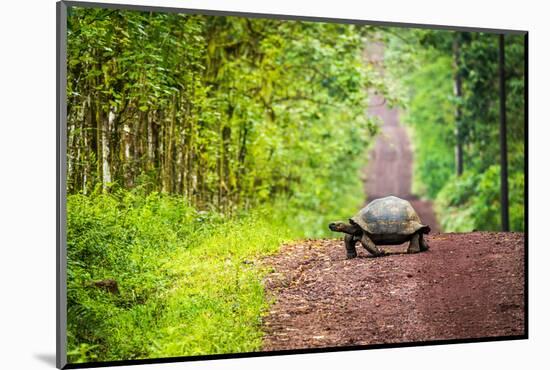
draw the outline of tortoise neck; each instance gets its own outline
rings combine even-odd
[[[362,231],[361,229],[358,225],[354,224],[348,224],[350,225],[346,225],[344,232],[351,235],[356,235],[363,232]]]

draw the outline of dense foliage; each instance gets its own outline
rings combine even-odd
[[[98,194],[91,197],[80,195],[69,196],[68,209],[69,220],[68,247],[69,270],[68,286],[69,360],[74,361],[96,361],[251,351],[259,348],[261,336],[258,326],[266,303],[260,278],[263,272],[252,263],[260,256],[272,252],[288,237],[289,231],[280,223],[265,217],[267,210],[259,210],[237,220],[226,220],[221,214],[198,212],[187,204],[181,197],[152,193],[146,196],[135,192],[120,191],[114,194]],[[120,291],[116,294],[90,287],[91,281],[115,279]]]
[[[376,127],[365,115],[367,88],[381,86],[377,73],[362,60],[363,45],[370,29],[346,25],[224,17],[70,8],[68,32],[68,337],[69,361],[95,361],[251,351],[260,349],[260,317],[267,304],[261,284],[262,271],[255,262],[288,239],[327,235],[327,221],[351,214],[363,202],[363,189],[358,173]],[[117,282],[120,293],[114,294],[93,284],[111,279]]]
[[[411,125],[414,134],[415,158],[415,187],[417,193],[436,200],[439,221],[446,231],[500,230],[500,174],[498,59],[498,35],[493,34],[411,30],[388,38],[387,69],[405,92],[401,94],[407,107],[405,120]],[[505,39],[506,61],[507,136],[508,140],[510,223],[511,230],[524,230],[524,143],[525,129],[524,106],[524,38],[520,35],[507,35]],[[457,172],[457,148],[460,142],[461,149],[460,160],[463,166],[463,173]],[[457,94],[456,79],[460,79],[460,94]]]
[[[228,17],[209,17],[174,14],[128,12],[76,8],[72,10],[69,19],[69,88],[68,192],[89,194],[97,185],[105,188],[142,186],[150,190],[181,194],[198,206],[231,212],[237,208],[253,206],[278,194],[297,194],[304,188],[321,194],[331,175],[347,168],[343,159],[363,153],[369,129],[374,131],[364,114],[365,88],[374,83],[362,63],[360,56],[365,30],[355,26]]]

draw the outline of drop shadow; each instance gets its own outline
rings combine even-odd
[[[34,354],[34,358],[41,361],[42,362],[53,367],[56,367],[56,355],[53,353],[41,353],[39,354]]]

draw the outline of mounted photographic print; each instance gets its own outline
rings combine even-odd
[[[527,338],[526,234],[527,32],[330,19],[92,3],[59,2],[58,17],[58,368],[68,368],[331,351]]]

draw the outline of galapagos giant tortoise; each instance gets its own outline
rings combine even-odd
[[[375,256],[381,256],[385,254],[376,245],[397,245],[409,241],[408,253],[414,253],[428,250],[429,247],[422,236],[430,232],[430,227],[421,223],[421,220],[409,202],[394,196],[389,196],[374,200],[349,219],[349,223],[339,221],[328,224],[331,231],[346,233],[344,241],[347,254],[347,258],[353,258],[357,256],[355,245],[359,242],[368,251]]]

